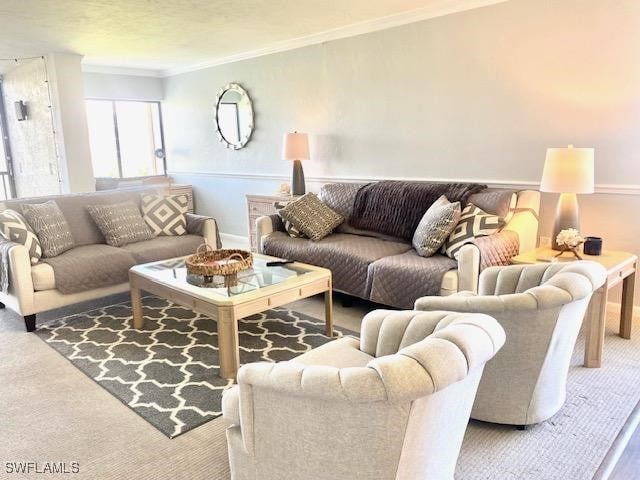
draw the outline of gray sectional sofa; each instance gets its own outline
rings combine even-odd
[[[154,189],[135,189],[8,200],[0,204],[0,211],[9,208],[20,212],[22,204],[32,204],[55,200],[65,217],[74,240],[74,247],[54,258],[56,267],[74,272],[73,276],[66,275],[64,279],[56,278],[53,265],[43,260],[31,266],[27,247],[15,244],[9,247],[5,257],[8,268],[8,291],[0,293],[0,302],[24,317],[27,331],[34,330],[37,313],[76,303],[128,291],[128,270],[134,265],[191,254],[206,239],[210,245],[220,247],[216,223],[214,219],[187,213],[187,234],[178,236],[161,236],[117,248],[106,244],[103,236],[86,209],[86,205],[108,205],[131,200],[139,205],[141,193],[159,193]]]
[[[480,269],[495,265],[506,265],[513,255],[536,248],[540,196],[538,191],[526,190],[516,192],[517,200],[515,207],[507,205],[505,210],[511,210],[511,217],[506,226],[499,232],[463,246],[456,261],[440,253],[427,258],[419,256],[408,241],[388,237],[375,231],[359,231],[351,227],[347,221],[328,237],[316,242],[307,239],[290,237],[284,230],[284,226],[277,215],[258,217],[256,227],[260,253],[325,267],[332,271],[334,290],[378,303],[411,310],[416,299],[429,294],[447,295],[463,290],[477,292]],[[358,188],[358,184],[326,184],[319,193],[320,199],[348,219]],[[505,213],[504,199],[506,195],[494,195],[499,189],[488,189],[473,196],[468,200],[487,212],[501,215]]]

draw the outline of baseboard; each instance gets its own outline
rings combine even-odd
[[[248,237],[244,236],[226,233],[220,233],[220,235],[223,247],[228,248],[243,248],[250,249],[250,243]]]

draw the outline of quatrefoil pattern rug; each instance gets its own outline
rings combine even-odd
[[[218,341],[215,321],[157,297],[145,297],[144,302],[145,329],[141,330],[132,329],[131,308],[128,303],[114,305],[60,319],[39,327],[35,334],[64,356],[75,366],[170,438],[177,436],[220,416],[222,392],[234,383],[218,376]],[[324,334],[324,322],[286,308],[277,308],[239,321],[240,359],[242,364],[257,361],[281,361],[291,359],[330,340]],[[337,337],[342,334],[336,329]]]

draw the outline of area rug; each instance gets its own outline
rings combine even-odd
[[[608,317],[602,369],[583,368],[584,336],[582,331],[576,344],[568,377],[566,403],[556,415],[546,421],[522,431],[509,427],[471,421],[467,429],[457,466],[456,479],[475,480],[586,480],[592,479],[625,423],[640,400],[640,320],[636,317],[631,340],[622,339],[618,334],[618,319],[614,311],[610,311]]]
[[[127,303],[113,305],[87,312],[66,317],[40,326],[35,333],[50,346],[67,358],[71,363],[167,436],[173,438],[221,415],[222,392],[234,383],[217,376],[219,371],[216,322],[211,319],[158,297],[147,297],[143,300],[145,321],[144,330],[131,329],[131,306]],[[324,335],[324,322],[286,308],[278,308],[240,320],[239,325],[240,360],[242,364],[257,361],[276,361],[289,360],[332,339]],[[346,330],[336,329],[338,337]]]

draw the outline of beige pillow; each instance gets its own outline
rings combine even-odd
[[[460,202],[450,203],[444,195],[435,202],[429,208],[423,216],[413,235],[412,245],[420,256],[425,257],[429,257],[438,251],[458,223],[461,213]]]
[[[124,245],[154,238],[154,234],[144,220],[137,205],[132,201],[119,203],[110,205],[93,205],[87,206],[87,210],[104,236],[107,244],[115,247],[119,247]]]
[[[286,205],[279,213],[283,220],[289,222],[300,232],[304,234],[314,241],[320,240],[328,235],[339,225],[344,221],[343,217],[321,202],[316,195],[312,193],[308,193],[297,200]]]

